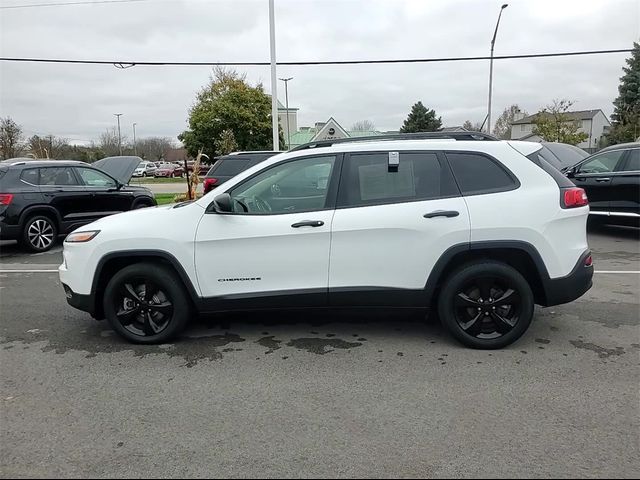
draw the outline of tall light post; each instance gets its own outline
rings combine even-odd
[[[279,137],[278,122],[277,99],[277,84],[276,61],[275,28],[275,21],[274,0],[269,0],[269,18],[270,40],[270,52],[271,74],[272,117],[273,151],[279,151]]]
[[[487,121],[487,133],[491,133],[491,114],[492,92],[493,63],[494,49],[495,42],[500,21],[503,10],[508,7],[508,4],[503,4],[500,10],[493,37],[491,43],[490,65],[489,84],[488,106]]]
[[[289,116],[288,93],[288,81],[293,80],[293,76],[288,78],[279,78],[279,80],[283,81],[285,85],[285,102],[286,114],[287,136],[287,149],[290,149],[290,133]]]
[[[120,113],[116,113],[118,114],[114,114],[117,118],[118,135],[118,139],[119,153],[121,157],[122,155],[122,150],[121,137],[120,120],[120,116],[124,115]]]
[[[137,156],[137,152],[136,135],[136,127],[137,123],[133,123],[133,140],[134,152],[134,156]]]

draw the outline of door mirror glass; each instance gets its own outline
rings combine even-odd
[[[213,203],[213,207],[216,212],[221,213],[228,213],[232,212],[232,201],[231,197],[228,193],[224,193],[215,197]]]

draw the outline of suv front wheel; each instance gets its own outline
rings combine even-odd
[[[484,261],[465,265],[456,270],[446,279],[438,300],[438,310],[441,321],[451,334],[464,344],[473,348],[486,349],[495,349],[502,348],[514,342],[523,335],[532,321],[534,310],[534,298],[530,285],[518,271],[506,264],[493,261]]]
[[[164,266],[147,263],[138,263],[126,267],[116,273],[109,282],[105,290],[104,299],[104,313],[114,330],[129,341],[136,343],[147,344],[164,342],[178,335],[185,327],[189,317],[190,309],[189,300],[180,280],[174,272]]]

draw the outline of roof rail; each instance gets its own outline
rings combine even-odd
[[[296,151],[331,146],[336,144],[360,142],[382,141],[405,140],[442,139],[449,139],[461,141],[468,140],[481,140],[498,141],[498,137],[482,132],[471,131],[467,132],[431,132],[409,133],[390,134],[374,136],[356,137],[343,138],[339,139],[321,140],[311,142],[295,147],[289,151]]]

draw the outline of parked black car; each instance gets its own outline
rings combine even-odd
[[[77,161],[45,160],[30,161],[18,160],[6,160],[0,163],[0,240],[16,240],[32,251],[41,252],[50,249],[59,235],[66,234],[83,225],[105,216],[133,209],[157,205],[152,192],[146,188],[127,185],[133,172],[141,160],[137,157],[110,157],[98,161],[91,165]]]
[[[206,175],[203,181],[203,189],[205,194],[245,170],[257,164],[270,157],[283,152],[271,151],[254,151],[252,152],[235,152],[228,155],[220,156],[214,158],[215,162]]]
[[[590,215],[605,223],[623,225],[640,226],[640,143],[628,143],[608,147],[596,153],[575,165],[566,171],[567,176],[578,186],[585,189],[589,199],[590,209]]]

